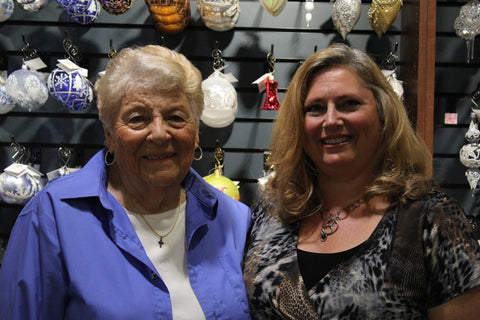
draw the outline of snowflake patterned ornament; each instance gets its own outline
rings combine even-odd
[[[49,91],[53,98],[61,102],[63,106],[72,111],[78,111],[83,110],[90,106],[93,100],[93,90],[88,81],[77,71],[68,72],[58,66],[49,74],[47,82]]]
[[[21,69],[15,71],[9,75],[6,81],[6,92],[18,106],[19,106],[30,111],[36,110],[42,107],[48,99],[48,90],[46,85],[37,72],[32,70],[28,70],[24,64]]]
[[[7,93],[5,84],[6,82],[4,78],[6,77],[6,71],[0,71],[0,114],[5,114],[12,110],[15,106],[15,104],[13,100]]]
[[[10,204],[24,204],[40,191],[43,187],[42,174],[28,164],[32,154],[28,149],[14,142],[12,136],[12,146],[15,152],[12,158],[14,161],[11,165],[4,169],[4,172],[0,174],[0,200]]]
[[[332,18],[333,23],[338,32],[342,35],[343,39],[346,39],[347,34],[351,31],[358,21],[360,17],[361,11],[361,0],[336,0],[333,5]]]
[[[31,12],[37,12],[48,4],[48,0],[27,0],[29,1],[23,0],[17,0],[17,3],[20,5],[18,6],[24,10]]]
[[[3,22],[9,19],[13,13],[14,9],[14,1],[12,0],[0,0],[0,22]]]

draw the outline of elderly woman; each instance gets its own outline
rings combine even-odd
[[[252,228],[245,260],[244,274],[252,315],[254,319],[476,319],[480,313],[480,249],[462,209],[456,201],[434,188],[431,178],[431,155],[412,128],[403,105],[373,60],[364,52],[336,43],[308,58],[297,71],[288,89],[276,120],[272,138],[270,159],[275,171],[260,202],[254,207]]]
[[[105,75],[95,84],[100,119],[103,124],[106,137],[106,148],[95,155],[81,170],[52,182],[27,204],[20,214],[12,231],[0,276],[0,319],[103,319],[190,319],[250,319],[241,268],[247,230],[250,224],[250,211],[245,205],[228,197],[208,184],[190,167],[199,141],[199,118],[203,107],[202,78],[200,72],[182,55],[163,47],[151,46],[123,49],[107,65]]]

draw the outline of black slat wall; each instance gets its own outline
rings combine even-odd
[[[470,121],[470,115],[472,103],[470,99],[471,93],[475,91],[480,81],[479,67],[480,63],[480,45],[479,41],[474,42],[474,55],[468,64],[467,57],[466,41],[456,35],[454,27],[455,20],[459,14],[461,8],[468,1],[438,0],[437,5],[435,83],[434,155],[434,176],[448,193],[460,201],[474,226],[478,226],[480,219],[479,197],[471,191],[465,176],[466,167],[459,161],[459,151],[466,142],[465,137]],[[454,113],[458,113],[458,125],[445,124],[445,113]],[[477,237],[480,237],[479,231],[477,227]]]
[[[234,85],[238,94],[238,114],[234,123],[228,127],[216,129],[201,125],[201,145],[205,153],[204,158],[193,165],[204,177],[213,166],[213,150],[218,142],[225,152],[224,174],[240,184],[241,201],[249,205],[257,198],[257,180],[262,174],[264,152],[268,147],[272,125],[276,112],[259,110],[265,97],[252,82],[268,71],[267,55],[274,45],[275,66],[275,76],[279,84],[279,98],[281,102],[288,83],[299,64],[316,50],[343,40],[333,26],[331,19],[332,3],[328,0],[316,0],[310,27],[306,27],[304,2],[291,0],[277,17],[268,14],[257,0],[240,0],[241,11],[239,21],[234,29],[226,32],[216,32],[205,27],[198,12],[196,2],[191,2],[192,18],[189,26],[180,35],[166,35],[154,29],[148,9],[142,0],[135,0],[131,9],[123,15],[115,16],[102,11],[95,22],[86,26],[67,21],[60,6],[53,0],[49,0],[48,6],[35,13],[27,12],[16,5],[13,17],[0,24],[0,55],[6,62],[5,68],[10,73],[20,68],[23,56],[21,50],[24,45],[22,35],[49,67],[40,71],[48,72],[54,69],[57,59],[65,57],[62,43],[66,32],[83,56],[80,66],[89,69],[89,79],[94,83],[99,71],[103,70],[110,51],[110,39],[117,50],[125,46],[151,44],[162,44],[186,55],[201,71],[205,79],[213,70],[212,50],[217,46],[221,50],[227,66],[225,72],[231,72],[238,80]],[[98,119],[95,105],[81,112],[70,112],[50,96],[45,106],[36,111],[29,112],[18,107],[4,115],[0,115],[0,171],[11,163],[10,137],[13,133],[17,142],[26,146],[37,154],[37,165],[40,171],[46,173],[59,167],[57,149],[62,143],[74,149],[77,156],[77,164],[82,165],[103,145],[103,131]],[[361,18],[346,40],[349,45],[369,51],[380,63],[394,47],[397,41],[401,47],[401,14],[397,18],[387,34],[379,38],[372,29],[368,21],[367,14],[371,1],[362,1]],[[7,238],[14,221],[22,206],[0,203],[0,237]],[[460,166],[456,164],[455,177],[450,177],[450,171],[439,173],[444,182],[455,179],[464,188]],[[454,58],[461,62],[462,42],[457,40],[459,54]],[[464,128],[460,126],[454,130],[459,131],[457,147],[461,145],[460,133]],[[452,155],[456,152],[451,144],[444,144]],[[437,162],[456,162],[453,158],[446,157]],[[404,67],[400,56],[399,79]],[[444,61],[449,62],[453,58],[446,56]],[[457,196],[461,190],[453,188]],[[451,128],[439,128],[445,131]]]

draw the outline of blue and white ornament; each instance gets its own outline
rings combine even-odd
[[[67,72],[61,68],[56,68],[49,74],[47,83],[50,94],[57,100],[61,102],[66,108],[72,111],[79,111],[89,107],[93,100],[93,91],[87,80],[77,71]]]
[[[97,0],[74,0],[70,1],[66,0],[59,0],[61,5],[68,15],[70,19],[76,22],[84,25],[89,24],[95,21],[101,10],[101,6]]]
[[[7,94],[5,84],[0,84],[0,114],[4,114],[12,110],[15,106],[15,104],[11,97]]]
[[[14,9],[14,1],[12,0],[0,0],[0,22],[3,22],[9,19],[13,13]]]
[[[44,185],[41,179],[42,174],[30,166],[24,164],[14,163],[5,169],[3,173],[0,174],[0,199],[4,202],[11,204],[24,204],[39,192]]]
[[[23,66],[22,69],[17,70],[9,75],[6,81],[6,92],[17,105],[30,111],[36,110],[44,105],[48,98],[48,90],[46,84],[39,76],[37,72],[30,70]]]

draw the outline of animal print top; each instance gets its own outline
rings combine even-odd
[[[244,275],[253,319],[298,319],[427,319],[427,309],[441,304],[480,284],[480,249],[462,209],[455,200],[440,192],[433,191],[423,199],[412,202],[402,207],[397,204],[390,205],[372,235],[351,258],[336,266],[308,292],[301,277],[297,262],[297,234],[299,223],[283,224],[275,217],[268,213],[269,204],[264,201],[257,204],[253,209],[253,224],[245,258]]]

